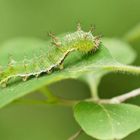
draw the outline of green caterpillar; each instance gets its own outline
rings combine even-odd
[[[70,33],[60,38],[55,37],[54,35],[50,33],[49,35],[51,36],[52,40],[52,41],[49,46],[49,48],[47,52],[44,52],[44,55],[41,55],[30,60],[23,59],[25,60],[18,62],[11,60],[9,64],[3,68],[0,72],[0,85],[4,86],[5,88],[9,80],[17,77],[21,77],[25,82],[30,76],[33,76],[38,77],[40,74],[45,73],[50,73],[52,70],[57,68],[62,69],[63,67],[63,63],[66,57],[71,53],[75,51],[79,51],[85,53],[91,52],[95,52],[98,48],[101,42],[99,36],[93,36],[92,31],[93,30],[87,31],[89,32],[84,32],[81,28],[80,24],[78,24],[76,32]]]

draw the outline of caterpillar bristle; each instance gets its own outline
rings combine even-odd
[[[101,42],[101,40],[100,40],[102,36],[100,35],[98,36],[96,36],[95,39],[95,51],[98,49]]]
[[[13,58],[12,54],[9,54],[9,61],[8,66],[11,67],[16,64],[16,62]]]
[[[82,30],[81,25],[81,23],[79,21],[77,24],[77,31],[81,31]]]
[[[89,32],[94,33],[95,29],[96,29],[95,26],[96,25],[91,25],[90,28]]]
[[[104,36],[101,34],[97,36],[95,36],[95,41],[97,39],[98,40],[102,38]]]
[[[61,47],[61,42],[52,41],[52,43],[51,41],[52,45],[55,45],[57,47]]]
[[[61,45],[61,41],[53,34],[55,33],[49,32],[48,35],[52,38],[52,42],[51,43],[57,47],[60,47]]]
[[[48,35],[53,39],[51,40],[58,41],[58,38],[53,34],[55,33],[49,32]]]
[[[88,38],[88,34],[85,34],[84,39],[86,40]]]
[[[27,74],[27,69],[28,65],[25,61],[24,59],[23,64],[23,66]]]

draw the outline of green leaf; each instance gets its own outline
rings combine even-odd
[[[125,137],[131,133],[139,129],[140,127],[140,108],[134,105],[124,104],[97,104],[90,102],[81,102],[75,106],[74,111],[74,115],[76,120],[84,131],[89,135],[95,138],[104,140],[113,139],[121,139]]]
[[[135,59],[136,57],[136,53],[129,44],[119,39],[113,38],[103,38],[102,41],[103,43],[107,48],[111,54],[114,59],[123,64],[128,64],[132,63]],[[102,77],[111,71],[101,70],[103,71],[97,71],[95,75],[95,72],[94,74],[90,73],[85,75],[81,77],[80,76],[80,80],[82,80],[88,84],[91,91],[92,95],[94,99],[98,99],[98,86],[100,82]]]
[[[116,60],[121,63],[126,64],[130,64],[135,60],[137,55],[133,48],[126,42],[122,40],[115,38],[103,38],[102,41],[104,45],[105,46],[106,46],[108,50],[109,50],[111,54],[115,59]]]
[[[84,55],[84,56],[80,54],[74,53],[68,56],[69,57],[65,60],[64,67],[66,67],[62,70],[57,70],[52,73],[48,75],[47,74],[39,77],[40,78],[30,78],[28,81],[24,82],[22,80],[18,79],[14,80],[5,88],[0,88],[0,108],[6,105],[14,100],[41,88],[46,85],[47,85],[51,84],[60,80],[71,78],[77,78],[82,75],[90,72],[95,73],[99,72],[100,71],[121,71],[125,72],[126,71],[132,73],[136,73],[140,74],[140,69],[134,67],[122,65],[113,59],[108,50],[102,45],[100,45],[99,50],[97,50],[94,54]],[[24,38],[20,38],[18,39],[14,39],[7,42],[3,44],[0,48],[0,65],[4,65],[8,63],[8,57],[9,53],[13,55],[13,57],[16,61],[23,60],[26,55],[28,57],[26,58],[31,58],[37,53],[42,53],[39,51],[48,46],[48,42],[43,40],[38,39]]]
[[[128,42],[134,42],[140,40],[140,24],[137,25],[133,28],[127,33],[126,34],[124,37],[124,41],[125,40]]]

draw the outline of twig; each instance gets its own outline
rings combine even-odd
[[[45,100],[47,99],[43,100],[27,99],[20,99],[13,102],[13,103],[20,104],[52,104],[57,105],[72,106],[76,105],[79,102],[83,100],[69,100],[65,99],[55,96],[52,95],[48,98],[50,99]],[[84,101],[97,102],[95,103],[110,104],[118,104],[123,102],[129,99],[140,95],[140,88],[136,89],[132,91],[119,96],[114,97],[110,99],[92,99],[94,98],[87,99]],[[79,130],[73,137],[76,137],[78,134],[78,132],[80,133],[80,132]],[[73,139],[67,139],[70,140],[75,140]]]
[[[42,88],[38,91],[41,93],[44,95],[46,95],[44,96],[48,98],[47,99],[45,103],[48,104],[64,105],[67,106],[73,106],[80,101],[75,100],[72,100],[64,99],[54,95],[47,87],[43,88]]]
[[[23,99],[19,99],[12,102],[14,104],[20,104],[35,105],[39,105],[46,104],[57,105],[71,107],[75,105],[79,102],[81,101],[71,100],[63,99],[58,97],[58,100],[54,101],[56,100],[52,101],[49,101],[45,99],[45,100],[30,99],[25,99],[27,98]]]
[[[103,103],[113,103],[111,104],[115,103],[113,104],[118,104],[123,102],[131,98],[133,98],[140,95],[140,88],[139,88],[137,89],[136,89],[132,91],[119,96],[114,97],[111,99],[103,99],[98,102]]]
[[[81,133],[82,131],[82,129],[81,129],[69,138],[67,139],[70,140],[76,140]]]
[[[113,100],[116,101],[114,100],[121,102],[123,102],[131,98],[133,98],[140,95],[140,88],[136,89],[123,95],[112,98],[112,102]]]
[[[92,98],[95,100],[99,100],[98,91],[98,87],[100,79],[99,81],[100,78],[100,75],[98,76],[99,75],[95,76],[94,75],[94,79],[91,75],[87,75],[86,78],[86,80],[89,86],[91,93]]]

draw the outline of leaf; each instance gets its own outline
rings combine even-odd
[[[107,48],[111,54],[114,59],[123,64],[128,64],[132,63],[135,59],[136,57],[136,53],[129,44],[119,39],[113,38],[103,38],[102,41],[103,43]],[[80,80],[84,81],[85,82],[89,85],[91,92],[92,93],[94,98],[98,98],[97,91],[98,93],[97,89],[102,77],[111,71],[101,70],[103,71],[97,71],[96,74],[94,74],[90,73],[85,75],[81,77],[80,76]]]
[[[138,24],[127,33],[126,34],[124,37],[124,39],[128,42],[134,42],[140,40],[140,23]]]
[[[136,54],[136,53],[132,47],[133,46],[131,46],[126,42],[122,40],[114,38],[103,38],[102,41],[104,45],[105,46],[106,46],[108,50],[109,50],[111,54],[115,59],[116,60],[121,63],[126,64],[130,64],[135,60],[137,55]]]
[[[125,137],[131,133],[139,129],[140,127],[140,108],[134,105],[124,104],[98,104],[90,102],[81,102],[75,106],[74,111],[74,115],[76,120],[84,131],[89,135],[95,138],[104,140],[113,139],[121,139]]]
[[[114,60],[107,49],[102,45],[100,45],[99,50],[97,50],[94,54],[83,56],[84,55],[74,53],[70,55],[69,56],[66,60],[64,64],[65,69],[61,70],[57,70],[52,73],[48,75],[43,75],[38,78],[30,78],[28,81],[24,82],[20,79],[14,80],[5,88],[0,88],[0,108],[6,105],[14,100],[19,98],[25,95],[35,91],[44,86],[47,85],[54,83],[60,80],[71,78],[77,78],[82,75],[90,72],[95,73],[99,72],[100,71],[127,71],[131,73],[140,73],[140,69],[138,68],[123,65]],[[8,63],[8,55],[9,53],[13,55],[13,57],[16,61],[23,60],[26,55],[28,58],[32,58],[34,54],[39,53],[41,49],[47,48],[48,44],[48,42],[40,39],[26,38],[20,38],[18,39],[14,39],[7,42],[2,45],[1,44],[0,53],[0,65],[4,65]]]
[[[70,60],[66,60],[66,64],[65,69],[60,71],[54,71],[52,74],[48,75],[47,74],[38,78],[32,78],[25,82],[22,82],[22,80],[17,81],[15,80],[5,88],[0,88],[0,107],[2,107],[16,99],[36,90],[44,86],[58,81],[64,79],[71,78],[75,78],[82,74],[89,71],[93,71],[94,72],[93,68],[93,64],[97,65],[99,61],[101,66],[102,62],[106,63],[104,64],[112,63],[114,62],[111,56],[107,50],[107,49],[102,46],[101,46],[99,51],[89,57],[87,57],[81,61],[77,62],[79,63],[73,64],[72,64],[71,60],[69,65],[67,65],[67,61],[69,61]],[[0,50],[0,64],[3,65],[7,64],[9,60],[8,59],[9,53],[12,54],[13,58],[17,61],[23,60],[26,55],[28,58],[32,58],[33,55],[37,53],[42,49],[47,47],[48,46],[48,42],[39,39],[23,38],[17,38],[19,39],[15,39],[5,42],[7,43],[2,44]],[[68,59],[72,60],[72,56]],[[80,59],[79,57],[76,59]],[[75,59],[75,54],[74,57]]]

